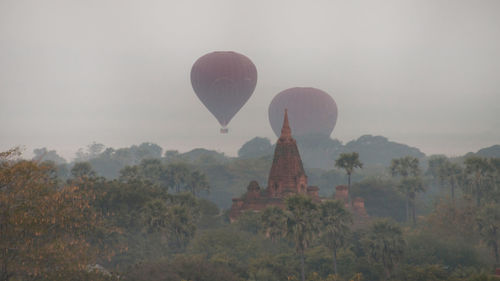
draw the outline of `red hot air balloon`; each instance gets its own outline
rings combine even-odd
[[[332,97],[325,92],[315,88],[305,87],[296,87],[282,91],[273,98],[269,107],[269,120],[274,133],[279,137],[281,130],[281,125],[283,122],[283,112],[288,108],[288,115],[292,133],[295,136],[314,134],[318,134],[330,136],[336,124],[338,110],[335,102]]]
[[[257,71],[255,66],[250,59],[243,55],[235,52],[213,52],[200,57],[194,64],[191,71],[191,80],[192,86],[197,96],[206,107],[215,117],[222,127],[221,133],[227,133],[227,125],[234,116],[248,100],[252,94],[256,86],[257,78]]]

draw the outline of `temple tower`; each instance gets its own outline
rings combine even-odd
[[[276,145],[273,161],[268,180],[268,190],[271,197],[284,197],[288,194],[293,193],[301,193],[306,194],[308,185],[306,176],[296,142],[292,137],[291,131],[288,120],[287,109],[285,109],[284,119],[280,137],[279,138]]]

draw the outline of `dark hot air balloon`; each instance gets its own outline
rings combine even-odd
[[[276,95],[271,102],[269,108],[269,120],[274,133],[279,137],[281,130],[281,126],[283,122],[283,111],[288,108],[288,117],[293,136],[309,135],[313,134],[330,136],[335,126],[337,118],[337,106],[332,97],[325,92],[315,88],[305,87],[295,87],[283,91]]]
[[[227,126],[230,121],[251,96],[256,86],[257,78],[257,71],[255,66],[250,59],[243,55],[235,52],[213,52],[200,57],[194,64],[191,71],[191,80],[192,86],[197,96],[206,107],[215,117],[222,127],[221,133],[227,133]]]

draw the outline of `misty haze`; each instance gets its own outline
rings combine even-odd
[[[420,280],[479,281],[500,279],[500,0],[421,0],[215,1],[31,0],[0,0],[0,239],[0,281],[39,280],[230,281],[299,280],[303,281]]]

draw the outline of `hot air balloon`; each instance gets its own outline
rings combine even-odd
[[[235,52],[215,52],[209,53],[199,58],[194,64],[191,71],[191,81],[194,91],[200,100],[218,121],[222,127],[221,133],[227,133],[227,126],[230,121],[251,96],[256,86],[257,78],[257,71],[255,66],[250,59],[243,55]]]
[[[293,136],[310,135],[325,135],[329,137],[335,126],[337,118],[337,105],[331,96],[325,92],[316,88],[306,87],[295,87],[283,91],[277,94],[270,103],[269,110],[269,121],[274,132],[279,138],[281,130],[281,125],[283,122],[283,112],[288,108],[288,117]]]

